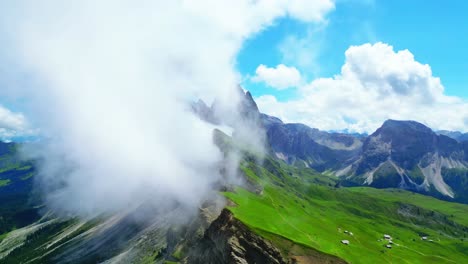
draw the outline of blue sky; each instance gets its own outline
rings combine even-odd
[[[468,33],[468,2],[463,0],[443,1],[425,1],[421,0],[405,1],[401,0],[379,1],[340,0],[336,2],[335,10],[329,13],[327,24],[309,24],[286,18],[277,20],[273,26],[245,42],[237,60],[237,67],[243,76],[251,76],[255,74],[255,70],[260,63],[272,67],[281,63],[298,68],[305,79],[310,80],[319,77],[330,77],[339,73],[345,59],[344,52],[352,45],[359,45],[367,43],[383,42],[393,46],[395,51],[407,49],[415,56],[415,60],[423,64],[429,64],[432,69],[433,76],[440,77],[445,89],[445,94],[456,96],[468,99]],[[281,46],[285,39],[292,36],[297,39],[304,39],[309,43],[306,45],[315,61],[309,65],[297,65],[294,61],[284,58],[281,53]],[[242,84],[253,93],[256,97],[267,94],[275,95],[277,99],[285,101],[298,96],[296,89],[276,90],[272,89],[261,83],[255,83],[247,80]]]

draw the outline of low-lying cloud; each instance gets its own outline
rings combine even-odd
[[[325,14],[334,8],[333,0],[301,1],[254,1],[245,0],[165,1],[29,1],[2,3],[0,14],[0,30],[9,54],[1,53],[4,65],[16,65],[8,70],[8,75],[28,78],[28,82],[7,87],[8,93],[23,98],[29,107],[28,116],[41,131],[44,138],[41,149],[36,149],[36,158],[43,160],[39,178],[47,193],[48,204],[54,208],[84,215],[121,209],[145,199],[153,199],[160,203],[172,200],[188,205],[196,205],[220,177],[217,167],[223,156],[212,142],[212,127],[199,119],[189,110],[188,103],[198,98],[209,102],[216,98],[228,105],[235,106],[237,102],[237,85],[239,78],[234,68],[236,55],[244,40],[272,24],[275,19],[282,16],[288,16],[310,22],[324,21]]]

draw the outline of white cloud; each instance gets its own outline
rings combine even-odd
[[[33,78],[34,87],[11,87],[12,91],[25,99],[32,109],[30,117],[52,141],[44,148],[41,178],[46,187],[49,204],[57,208],[85,214],[125,208],[132,204],[148,198],[162,205],[173,199],[187,206],[196,205],[220,178],[218,164],[222,156],[212,142],[211,128],[187,111],[187,100],[200,97],[206,100],[217,98],[235,108],[237,91],[238,75],[233,66],[236,56],[244,40],[272,24],[278,18],[286,16],[310,22],[321,22],[329,11],[333,9],[333,2],[329,0],[312,1],[262,0],[206,0],[196,1],[184,0],[164,1],[96,0],[68,1],[52,0],[36,1],[18,0],[0,8],[0,39],[9,47],[8,56],[0,54],[0,64],[5,63],[4,56],[13,65],[19,65],[24,72],[13,72],[19,68],[10,69],[11,74]]]
[[[16,113],[0,105],[0,140],[9,141],[14,138],[24,136],[29,136],[33,134],[33,131],[29,127],[28,123],[25,117],[22,113]]]
[[[322,31],[326,28],[326,24],[322,24],[319,26],[310,27],[307,31],[305,35],[287,35],[278,46],[278,50],[281,55],[282,62],[295,65],[304,72],[306,72],[317,77],[320,71],[320,66],[318,60],[323,48],[324,41]]]
[[[359,132],[372,132],[377,128],[387,119],[416,120],[424,123],[435,129],[443,129],[468,131],[468,126],[465,121],[468,116],[468,103],[460,98],[445,95],[443,86],[439,78],[433,76],[430,66],[416,61],[411,51],[405,50],[395,52],[392,46],[382,43],[377,43],[350,47],[346,52],[346,60],[339,75],[332,78],[319,78],[299,88],[301,99],[285,102],[279,102],[272,96],[261,96],[257,101],[261,110],[269,114],[275,115],[289,122],[301,122],[325,130],[337,130],[346,129]]]
[[[255,82],[264,82],[269,86],[276,89],[280,90],[296,86],[300,84],[301,80],[301,75],[299,71],[294,67],[290,67],[280,64],[273,68],[270,68],[262,64],[256,68],[256,75],[251,79]]]
[[[283,2],[290,16],[294,17],[307,22],[324,21],[324,14],[335,8],[334,1],[330,0],[285,0]]]

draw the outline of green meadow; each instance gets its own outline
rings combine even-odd
[[[468,256],[468,244],[466,236],[468,232],[468,206],[439,200],[430,197],[399,190],[386,190],[360,187],[356,188],[341,188],[334,177],[319,174],[312,170],[295,168],[268,158],[260,166],[252,161],[242,163],[242,169],[249,182],[246,186],[255,186],[255,188],[237,188],[232,192],[223,193],[236,205],[228,207],[238,219],[257,232],[279,246],[284,239],[329,255],[333,255],[351,263],[466,263]],[[391,243],[383,238],[384,233],[392,236],[391,248],[385,247]],[[349,245],[342,244],[341,240],[349,240]],[[295,255],[287,250],[285,254]]]

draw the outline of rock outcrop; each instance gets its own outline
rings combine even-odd
[[[270,243],[254,233],[238,220],[234,218],[233,214],[229,210],[224,209],[221,214],[211,225],[207,230],[203,238],[189,253],[185,263],[216,264],[220,263],[235,264],[247,264],[251,263],[262,264],[284,264],[289,263],[281,255],[279,250]]]

